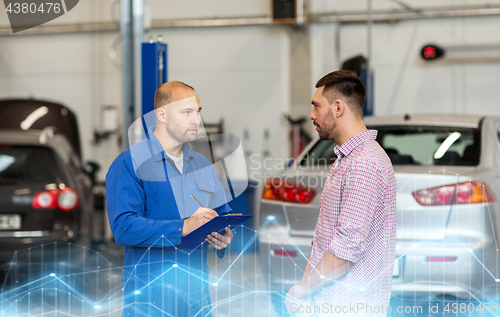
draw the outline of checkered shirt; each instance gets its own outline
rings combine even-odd
[[[322,192],[320,203],[320,210],[313,242],[311,257],[311,272],[316,267],[328,250],[339,258],[349,261],[353,264],[347,273],[314,295],[316,302],[338,305],[382,305],[386,307],[389,303],[395,254],[396,220],[396,181],[391,161],[376,140],[377,130],[368,130],[358,134],[340,146],[334,147],[337,159],[331,168]],[[359,311],[355,316],[364,316]]]

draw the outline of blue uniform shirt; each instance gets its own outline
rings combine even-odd
[[[112,164],[106,176],[106,195],[109,219],[116,242],[121,245],[137,247],[160,247],[175,246],[180,244],[184,220],[192,215],[199,207],[196,202],[192,199],[191,194],[195,194],[207,207],[213,209],[219,214],[224,214],[232,211],[226,203],[226,196],[213,166],[205,157],[191,149],[187,143],[183,145],[184,162],[184,170],[181,175],[174,163],[165,153],[161,145],[154,135],[150,132],[150,140],[143,140],[120,154]]]
[[[214,167],[205,157],[191,149],[188,144],[183,144],[183,173],[181,174],[174,163],[165,153],[161,145],[153,133],[149,133],[150,139],[143,140],[121,153],[113,162],[106,176],[106,195],[108,216],[115,240],[118,244],[126,246],[122,281],[123,285],[125,302],[134,302],[125,298],[139,286],[135,280],[133,287],[128,282],[135,276],[139,276],[143,273],[151,275],[156,270],[160,275],[166,262],[184,263],[199,270],[208,272],[206,265],[206,246],[191,250],[180,250],[175,247],[180,246],[184,220],[192,215],[199,207],[190,195],[194,193],[204,205],[222,215],[232,211],[226,202],[226,196]],[[218,252],[218,256],[222,257],[225,252]]]

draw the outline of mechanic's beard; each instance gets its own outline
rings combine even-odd
[[[196,138],[196,134],[192,135],[187,134],[187,131],[183,131],[177,127],[173,127],[173,125],[167,122],[167,132],[175,139],[180,143],[186,143],[194,141]]]

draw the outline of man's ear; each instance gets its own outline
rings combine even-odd
[[[167,119],[167,113],[166,109],[163,108],[165,107],[160,107],[156,109],[156,117],[159,122],[161,122],[166,123]]]
[[[343,115],[346,109],[346,104],[340,99],[335,99],[335,100],[332,106],[333,106],[333,111],[335,115],[336,118],[338,118]]]

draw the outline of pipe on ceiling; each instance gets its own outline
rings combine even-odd
[[[371,16],[373,23],[393,23],[406,20],[445,18],[470,17],[493,16],[500,15],[500,6],[485,6],[483,7],[475,7],[452,9],[448,8],[438,9],[420,9],[416,11],[405,12],[395,11],[374,12]],[[151,29],[168,28],[222,27],[223,26],[241,26],[272,25],[272,19],[267,16],[255,16],[251,17],[247,17],[204,19],[168,20],[153,20],[151,24]],[[36,27],[17,34],[19,35],[48,34],[90,32],[95,32],[118,31],[117,25],[113,22],[100,22],[98,23],[83,23],[63,25],[51,25]],[[369,19],[367,12],[360,13],[332,12],[330,13],[310,14],[307,23],[331,23],[354,24],[366,24]],[[0,29],[0,35],[12,35],[12,30],[8,27],[4,27]]]

